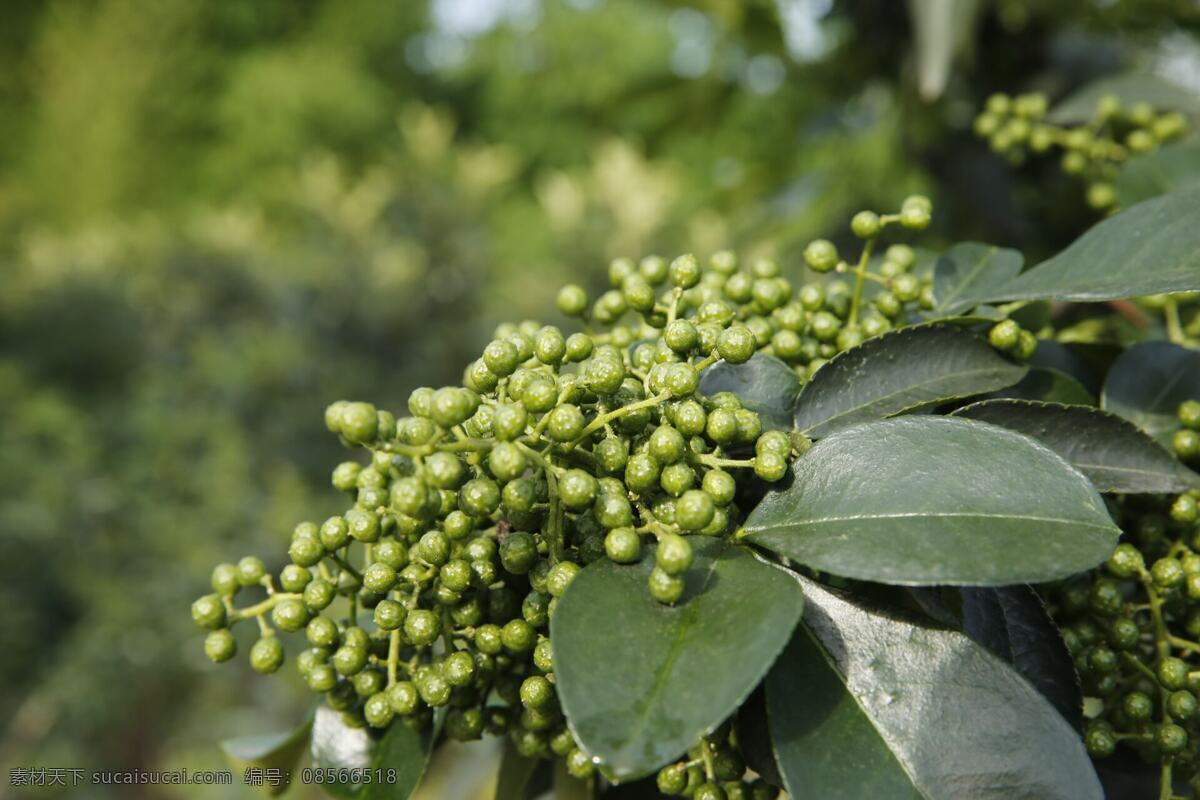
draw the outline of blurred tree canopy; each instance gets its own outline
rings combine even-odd
[[[326,480],[338,446],[322,429],[321,410],[338,396],[364,397],[398,408],[412,387],[454,379],[499,319],[541,314],[564,279],[596,284],[612,256],[737,248],[799,269],[798,251],[817,234],[842,239],[849,214],[923,190],[936,201],[935,230],[925,244],[973,238],[1022,247],[1034,259],[1052,251],[1092,219],[1076,186],[1047,167],[1010,168],[971,135],[970,122],[989,92],[1039,89],[1056,96],[1099,74],[1133,66],[1196,80],[1198,12],[1184,0],[1085,2],[982,1],[953,49],[941,95],[922,98],[911,23],[927,0],[431,0],[261,0],[255,3],[116,0],[16,0],[5,5],[0,35],[0,564],[4,564],[0,710],[0,758],[5,764],[113,768],[218,767],[213,740],[297,719],[301,692],[210,672],[191,632],[186,606],[207,580],[208,565],[252,552],[277,552],[301,513],[316,516],[334,500]],[[199,788],[144,787],[105,795],[97,786],[93,797],[203,797]]]

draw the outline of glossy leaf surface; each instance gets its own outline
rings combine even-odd
[[[1091,568],[1109,556],[1119,535],[1102,499],[1086,478],[1051,450],[1025,436],[989,424],[951,417],[911,416],[860,425],[819,441],[794,464],[791,484],[768,493],[743,524],[744,535],[754,543],[813,568],[846,577],[909,585],[936,584],[997,585],[1053,580]]]
[[[798,586],[787,573],[758,559],[745,549],[721,541],[692,537],[696,561],[685,576],[687,586],[683,599],[675,606],[663,606],[648,595],[647,579],[655,559],[651,550],[638,565],[620,566],[602,558],[583,569],[560,600],[551,623],[556,679],[564,712],[579,743],[618,783],[648,775],[695,744],[698,738],[724,721],[755,688],[791,635],[804,603]]]
[[[955,324],[933,324],[910,327],[875,337],[834,357],[818,371],[800,393],[795,414],[796,428],[817,439],[866,421],[881,419],[926,405],[998,390],[1015,384],[1023,378],[1028,368],[1009,361],[979,336]]]

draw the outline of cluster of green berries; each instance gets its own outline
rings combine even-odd
[[[732,252],[717,253],[704,265],[693,256],[613,261],[605,290],[593,299],[581,286],[565,286],[556,297],[559,311],[578,321],[574,332],[530,321],[501,325],[456,386],[415,389],[402,416],[363,402],[338,401],[326,409],[325,426],[362,457],[337,465],[331,483],[349,499],[346,510],[321,522],[301,522],[292,532],[287,564],[274,574],[255,556],[214,568],[211,592],[193,603],[193,618],[207,633],[205,652],[218,663],[236,656],[235,623],[253,620],[260,633],[248,656],[253,669],[272,674],[285,661],[284,633],[305,639],[295,662],[308,685],[351,724],[382,730],[395,722],[422,727],[442,708],[446,735],[458,741],[505,734],[525,757],[562,757],[570,774],[586,780],[597,768],[568,731],[557,697],[549,624],[559,599],[582,568],[599,559],[630,565],[654,552],[647,590],[659,602],[672,605],[684,598],[693,557],[692,536],[733,536],[742,518],[738,500],[748,485],[780,481],[809,442],[798,434],[766,429],[760,416],[731,392],[701,393],[702,375],[717,362],[740,366],[760,353],[780,358],[804,381],[833,355],[917,317],[932,305],[929,277],[915,276],[913,249],[897,243],[873,261],[875,240],[890,225],[918,231],[930,224],[929,200],[911,196],[895,214],[858,213],[850,230],[866,242],[854,267],[841,260],[831,241],[811,242],[804,259],[815,272],[849,272],[853,279],[793,285],[773,261],[761,260],[742,270]],[[663,771],[664,792],[700,798],[774,797],[778,790],[746,780],[734,737],[727,732],[703,743],[703,770],[690,761]]]
[[[1026,94],[1013,97],[1003,94],[995,94],[989,98],[984,111],[977,116],[974,125],[976,134],[987,139],[993,151],[1008,157],[1015,164],[1020,164],[1029,154],[1040,155],[1056,149],[1061,151],[1061,166],[1064,172],[1087,181],[1086,200],[1096,210],[1112,209],[1118,201],[1113,183],[1117,170],[1131,155],[1153,151],[1162,143],[1180,136],[1187,128],[1186,117],[1175,111],[1158,114],[1152,104],[1141,102],[1124,107],[1117,97],[1108,95],[1099,99],[1092,120],[1075,127],[1056,126],[1045,120],[1049,104],[1042,94]]]
[[[696,800],[773,800],[780,795],[780,790],[749,770],[738,750],[736,733],[727,722],[688,751],[685,758],[661,768],[656,777],[657,788],[661,794],[670,797],[682,796]]]
[[[1200,461],[1200,401],[1190,400],[1182,402],[1178,410],[1178,418],[1182,427],[1172,436],[1172,448],[1175,454],[1180,460],[1193,465]]]
[[[1036,336],[1030,331],[1024,329],[1015,321],[1011,319],[1005,319],[992,326],[988,334],[989,343],[995,348],[1011,355],[1018,360],[1027,361],[1035,354],[1038,343]]]
[[[1086,725],[1085,745],[1095,759],[1112,755],[1120,745],[1127,747],[1150,763],[1170,763],[1177,779],[1189,780],[1200,774],[1200,518],[1200,489],[1175,496],[1122,496],[1110,502],[1111,510],[1124,529],[1123,539],[1103,568],[1059,587],[1050,598],[1086,695],[1099,700]],[[1179,407],[1180,420],[1192,425],[1180,433],[1195,433],[1200,424],[1200,402],[1187,401]]]

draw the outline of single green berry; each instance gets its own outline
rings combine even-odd
[[[1140,551],[1130,543],[1122,543],[1116,547],[1106,564],[1108,571],[1118,578],[1127,579],[1134,577],[1144,568],[1144,560]]]
[[[536,643],[536,631],[525,619],[512,619],[501,628],[501,639],[504,649],[511,653],[518,654],[530,651]]]
[[[1157,673],[1158,680],[1163,687],[1169,690],[1178,690],[1187,688],[1188,680],[1188,668],[1186,662],[1178,658],[1170,657],[1161,660],[1158,666]]]
[[[1176,432],[1173,436],[1172,441],[1173,450],[1178,457],[1184,460],[1192,460],[1200,455],[1200,431],[1188,428]]]
[[[755,351],[756,343],[753,333],[745,325],[734,325],[722,332],[717,342],[717,351],[721,358],[732,364],[740,364],[748,361]]]
[[[811,241],[804,251],[804,258],[809,267],[818,273],[825,273],[834,269],[839,261],[838,251],[832,242],[822,239]]]
[[[231,631],[227,629],[218,629],[208,632],[204,642],[204,651],[208,658],[217,663],[227,661],[235,655],[237,647],[236,640]]]
[[[1172,723],[1165,723],[1158,728],[1155,740],[1160,750],[1165,754],[1171,755],[1182,752],[1188,745],[1188,733],[1181,727]]]
[[[250,587],[260,584],[266,574],[265,567],[261,559],[252,556],[248,556],[241,559],[237,565],[238,573],[238,579],[243,587]]]
[[[656,554],[656,565],[669,575],[677,576],[685,572],[692,565],[694,557],[693,550],[687,539],[676,534],[664,534],[659,540]]]
[[[249,656],[250,663],[253,669],[261,674],[269,674],[277,671],[284,661],[284,649],[282,644],[276,636],[268,635],[257,640],[251,649]]]
[[[638,561],[641,555],[641,538],[631,527],[620,527],[609,531],[604,541],[605,552],[609,559],[617,563],[626,564]]]
[[[851,229],[855,236],[865,239],[869,239],[877,236],[882,228],[882,224],[879,217],[876,213],[869,211],[862,211],[855,214],[851,221]]]
[[[673,604],[681,598],[685,587],[685,583],[682,577],[672,576],[660,567],[656,566],[651,571],[648,581],[649,592],[654,599],[661,603],[669,605]]]
[[[1180,422],[1185,428],[1196,430],[1200,428],[1200,401],[1196,400],[1186,400],[1180,404],[1177,411],[1177,415]]]
[[[1014,320],[1003,320],[995,325],[990,329],[988,338],[991,345],[997,349],[1007,352],[1013,351],[1018,346],[1021,330],[1020,326]]]
[[[192,617],[198,626],[205,629],[214,630],[225,627],[226,621],[226,609],[220,597],[214,593],[202,597],[193,602],[191,609]]]
[[[403,625],[403,630],[405,637],[410,644],[419,647],[427,646],[433,643],[441,633],[441,619],[438,614],[424,609],[413,609],[406,615]]]

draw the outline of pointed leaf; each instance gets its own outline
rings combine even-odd
[[[1190,113],[1200,110],[1200,97],[1191,91],[1156,75],[1143,73],[1122,73],[1091,82],[1054,105],[1048,116],[1049,121],[1056,124],[1075,124],[1087,122],[1094,118],[1100,98],[1110,95],[1117,97],[1126,106],[1141,102],[1148,103],[1160,110],[1177,110]]]
[[[313,725],[311,717],[294,729],[277,733],[242,737],[221,741],[220,746],[226,758],[235,769],[241,772],[250,767],[281,770],[285,773],[292,772],[309,744]],[[269,795],[281,794],[287,787],[288,783],[268,784],[263,787]]]
[[[518,753],[512,741],[505,738],[498,771],[496,787],[494,796],[495,800],[523,800],[527,795],[526,789],[530,782],[539,763],[538,759],[526,757]]]
[[[372,782],[368,783],[338,782],[321,784],[324,791],[336,797],[357,800],[405,800],[414,792],[422,777],[431,751],[433,736],[428,732],[418,732],[401,723],[391,725],[382,736],[376,737],[365,729],[348,727],[337,712],[323,705],[316,710],[312,734],[312,759],[314,768],[348,770],[349,777],[366,770],[395,769],[398,777],[394,783]]]
[[[1148,199],[1200,182],[1200,140],[1194,138],[1187,141],[1168,144],[1154,151],[1133,157],[1119,170],[1115,183],[1119,202],[1122,207],[1127,207]]]
[[[1058,255],[1027,271],[991,293],[990,300],[1053,299],[1094,302],[1161,293],[1200,290],[1200,186],[1192,186],[1141,203],[1099,222]]]
[[[646,583],[655,560],[652,552],[635,566],[618,566],[603,558],[583,569],[560,600],[550,625],[558,690],[569,725],[579,743],[617,783],[648,775],[692,746],[702,736],[724,721],[756,686],[786,642],[803,608],[799,587],[783,570],[762,562],[746,550],[721,541],[692,536],[696,561],[686,576],[685,597],[675,606],[665,606],[650,598]]]
[[[950,316],[968,311],[987,299],[990,293],[1019,275],[1025,260],[1019,251],[975,242],[965,242],[953,246],[938,259],[934,278],[935,310],[937,316]]]
[[[911,416],[860,425],[819,441],[794,464],[791,485],[768,493],[743,524],[743,534],[750,541],[807,566],[841,576],[885,583],[996,585],[1054,580],[1091,568],[1109,556],[1120,532],[1109,516],[1103,500],[1087,480],[1058,455],[1028,437],[984,423],[951,417]]]
[[[1079,381],[1063,372],[1052,368],[1031,367],[1025,378],[1012,386],[994,393],[994,397],[1009,398],[1087,406],[1095,406],[1096,400]]]
[[[1129,420],[1169,448],[1173,434],[1180,426],[1177,416],[1178,404],[1189,399],[1200,399],[1200,352],[1165,342],[1147,342],[1130,347],[1113,364],[1106,378],[1101,399],[1101,407]]]
[[[1072,660],[1058,629],[1041,599],[1033,588],[1026,585],[994,588],[963,587],[962,592],[963,626],[966,633],[1011,665],[1043,695],[1075,729],[1082,728],[1082,692]]]
[[[962,633],[930,627],[903,617],[861,607],[807,579],[799,578],[810,601],[801,627],[767,678],[769,717],[781,770],[792,796],[840,800],[883,798],[890,800],[1102,800],[1101,788],[1079,737],[1043,697],[1007,665]]]
[[[875,337],[834,357],[813,376],[800,393],[795,414],[795,427],[813,437],[826,436],[865,421],[880,419],[932,404],[998,390],[1019,382],[1028,368],[1010,362],[976,334],[952,324],[931,324],[909,327]]]
[[[708,396],[724,391],[735,392],[745,407],[758,413],[765,428],[770,429],[790,429],[792,422],[792,411],[801,386],[800,380],[792,368],[774,356],[755,354],[748,362],[736,365],[722,361],[706,369],[701,377],[699,389],[701,394]]]
[[[735,725],[738,747],[748,767],[774,786],[782,786],[782,781],[775,758],[774,749],[771,741],[766,708],[765,683],[759,685],[738,710]]]
[[[998,399],[979,402],[957,410],[952,415],[971,418],[1019,432],[1038,440],[1059,454],[1089,478],[1099,491],[1107,493],[1178,493],[1200,486],[1200,476],[1188,469],[1147,434],[1122,417],[1096,408],[1010,399]]]

